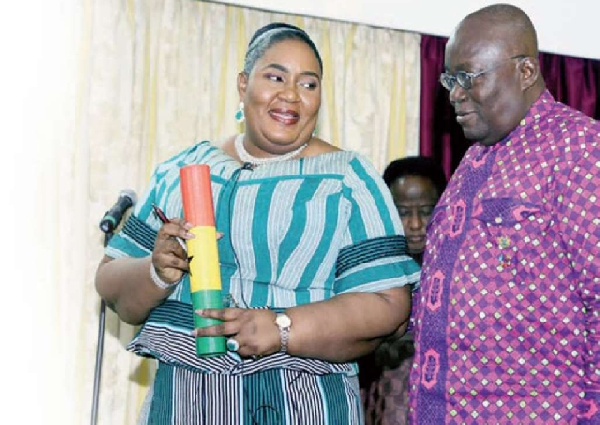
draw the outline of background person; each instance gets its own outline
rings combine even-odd
[[[359,154],[342,151],[313,135],[321,100],[322,62],[315,46],[304,30],[279,22],[259,29],[252,38],[237,82],[241,103],[235,118],[245,121],[245,132],[228,138],[220,148],[206,141],[195,145],[157,166],[146,192],[121,232],[112,238],[97,272],[96,286],[100,295],[128,323],[144,325],[128,348],[135,353],[156,358],[160,364],[141,417],[141,423],[230,424],[338,423],[361,424],[362,416],[355,359],[373,350],[382,338],[405,329],[410,307],[409,285],[419,280],[418,265],[402,251],[404,236],[389,192],[371,164]],[[224,321],[219,325],[194,331],[186,254],[174,238],[191,239],[190,224],[183,221],[178,169],[189,164],[210,165],[217,229],[224,235],[218,241],[223,290],[233,307],[194,312]],[[224,335],[238,345],[224,356],[200,358],[195,355],[195,336]],[[152,214],[152,203],[163,209],[171,222],[164,225]]]
[[[527,15],[517,7],[500,4],[483,8],[462,19],[446,46],[445,69],[441,77],[466,137],[473,142],[450,181],[433,214],[428,232],[415,325],[415,363],[411,375],[411,423],[418,424],[467,423],[533,423],[600,424],[599,313],[600,301],[600,238],[598,188],[600,181],[600,123],[567,106],[556,102],[546,88],[539,69],[536,31]]]
[[[362,390],[366,424],[399,425],[408,424],[409,377],[414,351],[412,333],[408,332],[403,336],[386,339],[373,353],[366,356],[359,362],[360,378]],[[447,182],[443,169],[433,158],[421,156],[415,156],[394,160],[386,168],[383,174],[383,179],[389,188],[403,225],[406,237],[407,253],[421,266],[423,252],[425,248],[426,227],[437,201],[445,189]]]
[[[407,243],[407,253],[421,266],[426,238],[426,227],[435,206],[447,185],[447,179],[441,165],[432,158],[420,156],[402,158],[391,162],[384,171],[383,178],[390,190],[403,225]]]

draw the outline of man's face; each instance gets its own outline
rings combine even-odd
[[[510,49],[501,40],[502,32],[481,31],[477,27],[483,24],[469,23],[459,29],[449,41],[446,47],[445,69],[447,73],[454,74],[460,70],[471,73],[486,72],[473,79],[471,88],[466,89],[456,83],[450,91],[450,101],[455,110],[457,122],[462,126],[466,138],[489,146],[495,144],[513,130],[518,124],[525,112],[519,69],[521,59],[513,57],[521,53],[515,53],[515,49]]]

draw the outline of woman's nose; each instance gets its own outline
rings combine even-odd
[[[295,102],[299,100],[300,98],[298,93],[298,89],[295,83],[287,83],[280,92],[279,95],[280,98],[288,102]]]
[[[423,225],[423,221],[419,214],[417,213],[411,213],[408,218],[407,216],[408,224],[407,228],[408,227],[411,229],[416,230],[420,229]]]

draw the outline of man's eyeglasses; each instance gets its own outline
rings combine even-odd
[[[445,72],[440,75],[440,81],[443,87],[449,91],[453,89],[456,83],[466,90],[472,89],[473,84],[473,80],[485,74],[495,70],[501,66],[506,62],[510,60],[527,58],[527,55],[517,55],[504,60],[489,69],[475,73],[463,71],[459,71],[454,74],[447,73]]]

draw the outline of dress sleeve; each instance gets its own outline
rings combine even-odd
[[[157,182],[157,173],[156,169],[150,180],[148,187],[136,204],[132,213],[127,219],[119,231],[113,235],[105,249],[105,254],[110,257],[114,258],[127,257],[141,258],[150,255],[153,249],[156,237],[161,225],[160,221],[152,214],[152,204],[156,202]]]
[[[348,225],[336,263],[336,277],[334,288],[336,294],[347,292],[375,292],[415,283],[419,280],[420,270],[416,262],[406,255],[406,243],[402,226],[389,190],[371,163],[358,155],[350,161],[348,171],[343,182],[344,197],[348,202],[349,214]]]
[[[597,129],[595,134],[588,133],[588,139],[579,146],[588,146],[577,152],[572,164],[567,165],[569,172],[558,175],[557,181],[558,193],[557,215],[562,236],[562,242],[566,249],[572,272],[571,282],[582,298],[586,340],[585,348],[581,354],[585,362],[584,385],[585,396],[578,423],[582,425],[600,423],[600,224],[598,200],[600,183],[600,133]]]
[[[114,235],[105,249],[105,254],[111,258],[129,257],[140,258],[150,255],[154,247],[156,236],[162,225],[159,219],[154,215],[152,205],[155,204],[159,207],[170,217],[181,217],[181,204],[179,188],[179,171],[181,167],[193,163],[200,163],[218,151],[207,141],[203,141],[178,153],[169,159],[157,165],[154,170],[144,193],[140,198],[131,214],[119,232]]]

